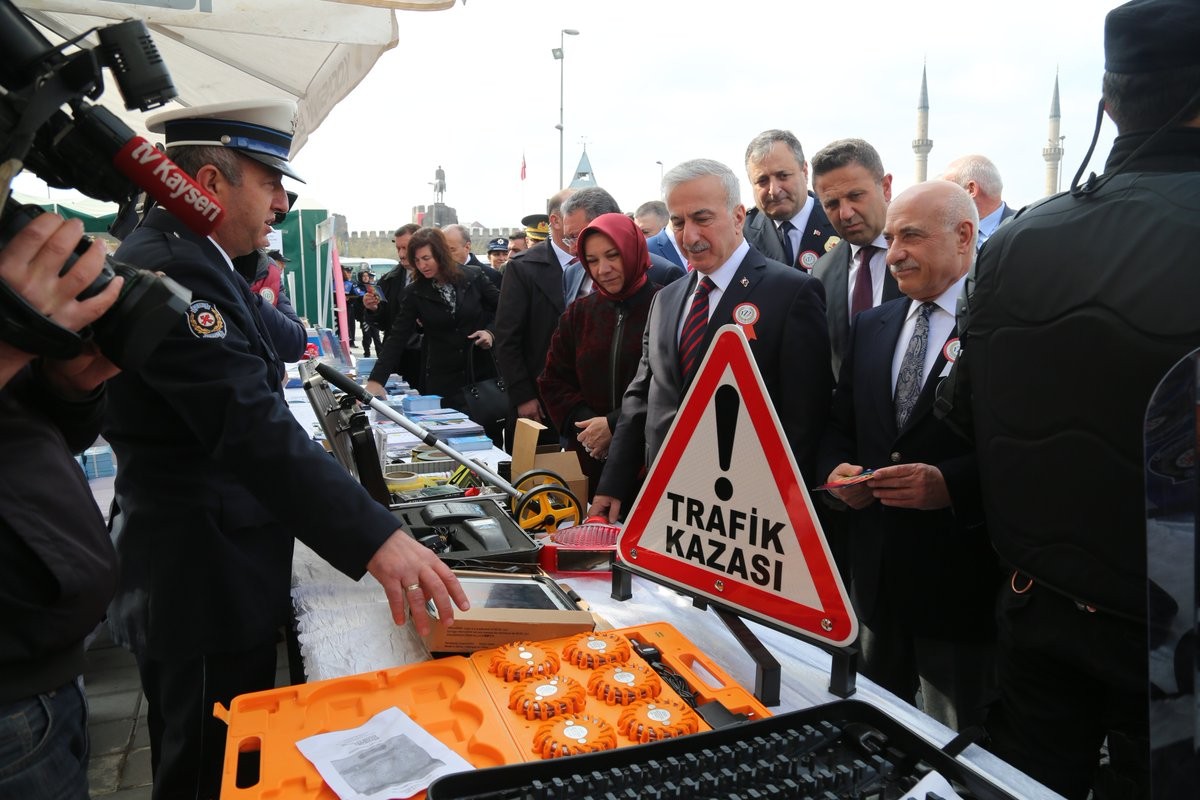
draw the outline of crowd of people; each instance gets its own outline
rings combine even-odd
[[[510,399],[507,424],[529,417],[578,456],[590,483],[590,512],[619,521],[628,510],[718,327],[751,319],[750,348],[806,485],[844,482],[817,505],[860,622],[861,672],[956,730],[982,724],[999,756],[1068,798],[1150,796],[1145,528],[1140,441],[1146,404],[1161,375],[1200,344],[1190,246],[1200,226],[1200,8],[1188,0],[1131,0],[1106,18],[1103,106],[1120,131],[1102,175],[1017,212],[1005,205],[998,170],[982,155],[955,159],[938,178],[897,193],[874,146],[858,138],[837,139],[807,158],[796,135],[773,128],[750,139],[743,164],[755,201],[747,212],[734,169],[710,159],[691,159],[664,172],[663,196],[626,213],[604,189],[562,190],[510,236],[487,242],[488,264],[474,257],[467,228],[403,226],[394,235],[400,266],[360,296],[362,313],[383,335],[368,387],[380,395],[391,372],[454,405],[473,366],[494,364]],[[294,354],[297,321],[264,252],[270,224],[289,207],[281,178],[298,179],[285,157],[294,107],[286,103],[244,103],[170,111],[149,119],[172,159],[227,210],[210,237],[197,236],[166,209],[153,209],[117,251],[117,259],[170,276],[192,292],[184,318],[136,369],[119,373],[89,339],[73,353],[40,352],[12,323],[0,329],[0,369],[5,481],[0,481],[0,606],[8,620],[0,637],[0,724],[9,747],[0,764],[0,796],[86,798],[86,711],[78,680],[85,636],[105,610],[115,639],[134,651],[148,705],[155,798],[218,796],[226,738],[211,706],[273,685],[276,632],[287,619],[292,542],[299,538],[352,578],[371,572],[384,588],[395,619],[428,630],[427,599],[446,623],[469,604],[455,576],[296,426],[282,396],[282,364]],[[43,214],[0,250],[5,290],[65,331],[81,331],[114,304],[121,279],[87,301],[76,299],[104,260],[96,245],[63,272],[80,227]],[[115,554],[71,456],[102,430],[120,462],[111,525]]]

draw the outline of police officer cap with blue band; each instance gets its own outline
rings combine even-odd
[[[221,146],[231,148],[297,181],[304,182],[292,169],[288,161],[292,142],[297,104],[291,99],[266,99],[237,101],[173,110],[153,115],[146,120],[150,132],[165,134],[167,146]]]

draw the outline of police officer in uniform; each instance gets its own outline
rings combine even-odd
[[[232,103],[170,111],[148,119],[151,131],[165,133],[170,157],[225,209],[210,237],[199,236],[165,209],[154,209],[118,250],[120,260],[165,273],[192,290],[189,310],[137,373],[123,373],[114,384],[106,433],[120,465],[115,487],[120,516],[114,525],[122,576],[108,616],[116,639],[135,653],[147,701],[155,798],[214,797],[219,793],[226,730],[212,715],[213,703],[274,686],[276,632],[288,617],[293,536],[302,540],[347,575],[357,579],[369,570],[383,585],[398,624],[410,613],[420,632],[430,625],[423,603],[432,599],[441,615],[468,606],[460,585],[445,565],[418,543],[302,430],[292,417],[280,390],[284,373],[248,283],[234,270],[231,259],[264,247],[275,214],[288,208],[281,176],[296,177],[287,163],[295,105],[290,101]]]
[[[1147,620],[1148,604],[1143,439],[1147,405],[1160,380],[1176,362],[1200,344],[1200,283],[1195,252],[1200,231],[1200,5],[1194,0],[1134,0],[1111,11],[1106,18],[1103,104],[1119,130],[1103,173],[1021,212],[996,231],[981,250],[968,301],[954,410],[971,407],[985,509],[995,550],[1010,569],[999,602],[999,705],[987,723],[995,753],[1068,798],[1149,797]],[[1154,797],[1196,797],[1196,787],[1175,795],[1155,783]]]

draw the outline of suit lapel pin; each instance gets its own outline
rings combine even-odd
[[[744,277],[740,280],[740,285],[744,288],[748,287],[750,282],[748,278]]]

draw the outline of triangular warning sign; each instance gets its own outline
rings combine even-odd
[[[628,569],[731,608],[743,616],[839,646],[850,644],[857,635],[857,622],[790,449],[741,327],[729,324],[719,330],[687,394],[625,524],[618,546],[619,558]]]

